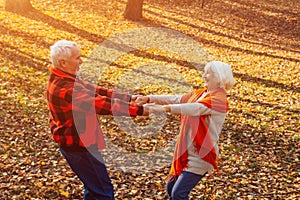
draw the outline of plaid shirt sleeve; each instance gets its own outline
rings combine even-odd
[[[102,136],[100,127],[96,115],[107,115],[130,116],[132,117],[143,114],[143,107],[133,102],[129,102],[131,96],[124,93],[119,93],[115,91],[85,83],[79,80],[74,80],[66,78],[62,78],[56,75],[51,75],[47,87],[47,99],[50,112],[50,125],[51,131],[56,142],[61,146],[89,146],[94,143],[99,144]]]
[[[114,98],[121,99],[121,100],[129,102],[131,99],[131,95],[124,93],[123,93],[113,90],[98,86],[96,86],[87,82],[84,82],[82,81],[85,86],[87,89],[95,91],[95,93],[101,96],[105,96],[110,98]]]
[[[113,90],[108,89],[96,86],[96,87],[90,84],[83,83],[80,81],[75,81],[74,86],[65,91],[64,97],[67,102],[72,105],[72,110],[84,112],[94,112],[99,115],[108,115],[127,116],[131,116],[135,117],[135,116],[143,114],[143,107],[133,102],[129,102],[131,97],[131,96],[124,93],[117,92]]]

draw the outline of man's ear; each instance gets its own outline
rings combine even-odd
[[[59,60],[60,67],[64,68],[65,66],[65,60]]]

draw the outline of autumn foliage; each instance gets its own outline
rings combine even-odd
[[[83,199],[83,186],[62,157],[50,133],[48,125],[49,119],[45,96],[45,88],[49,73],[49,47],[58,40],[63,39],[75,41],[80,45],[84,59],[88,62],[88,54],[106,39],[123,32],[137,28],[150,27],[160,27],[176,31],[191,37],[203,47],[211,60],[218,60],[228,63],[232,66],[235,78],[235,86],[229,94],[230,109],[220,139],[219,167],[222,172],[213,176],[206,176],[191,193],[191,199],[299,199],[300,177],[299,157],[300,153],[300,100],[299,66],[300,60],[300,0],[220,0],[206,1],[202,9],[200,1],[188,1],[188,3],[162,0],[145,0],[143,6],[143,19],[138,22],[127,21],[123,15],[127,1],[123,0],[106,1],[70,0],[30,0],[33,7],[28,13],[18,13],[4,11],[4,2],[0,0],[0,103],[1,107],[0,116],[0,199]],[[120,83],[126,73],[132,73],[131,79],[146,83],[138,87],[132,86],[132,92],[142,94],[170,94],[173,90],[160,82],[148,81],[142,76],[134,76],[137,67],[149,63],[177,71],[194,89],[202,85],[201,71],[190,68],[187,62],[172,62],[181,59],[170,53],[150,49],[143,51],[135,51],[125,54],[104,70],[98,84],[113,88]],[[169,170],[169,165],[162,166],[158,165],[150,166],[143,172],[126,172],[115,168],[107,161],[108,168],[114,186],[116,199],[166,199],[165,178]],[[178,128],[178,117],[169,115],[163,128],[154,134],[149,133],[146,137],[138,137],[120,129],[113,117],[99,117],[104,132],[112,143],[129,152],[149,152],[162,148],[176,136]],[[134,123],[143,125],[151,123],[152,118],[134,118]],[[113,154],[113,150],[109,149],[104,153],[106,161]]]

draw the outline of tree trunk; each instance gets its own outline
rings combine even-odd
[[[127,3],[126,8],[124,13],[124,17],[127,19],[134,20],[138,20],[142,19],[142,14],[143,0],[128,0]]]
[[[31,4],[30,0],[5,0],[4,5],[5,10],[7,11],[19,13],[20,12],[26,12],[32,9],[33,8]]]

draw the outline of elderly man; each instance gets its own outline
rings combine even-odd
[[[77,45],[73,42],[62,40],[55,43],[51,48],[50,56],[53,65],[50,69],[50,76],[47,87],[47,100],[50,113],[50,126],[52,135],[54,139],[58,144],[60,150],[72,169],[77,175],[84,185],[84,199],[99,199],[103,200],[108,199],[114,199],[113,187],[101,154],[99,150],[104,148],[105,144],[99,123],[96,115],[118,115],[134,117],[140,115],[146,115],[147,113],[144,107],[132,102],[136,97],[130,95],[94,85],[79,79],[76,76],[82,62],[80,51]]]

